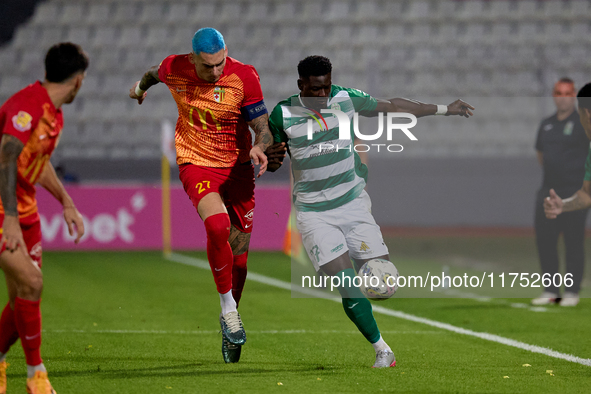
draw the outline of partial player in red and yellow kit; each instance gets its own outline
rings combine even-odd
[[[220,298],[222,312],[220,319],[223,336],[222,352],[226,362],[237,362],[240,355],[240,346],[247,340],[237,309],[246,277],[246,263],[253,220],[254,200],[254,168],[251,161],[260,166],[258,177],[267,169],[267,156],[263,153],[272,143],[272,138],[268,125],[268,114],[264,102],[258,74],[253,66],[247,65],[227,56],[228,51],[221,34],[213,28],[199,29],[193,38],[193,50],[190,54],[169,56],[158,66],[153,67],[130,89],[130,96],[141,104],[146,96],[145,90],[161,81],[166,84],[177,104],[179,116],[176,127],[175,142],[181,180],[187,193],[205,224],[207,235],[207,250],[208,258]],[[249,126],[255,131],[255,140],[253,148]]]
[[[49,159],[59,140],[63,125],[62,104],[71,103],[82,85],[89,59],[79,46],[71,43],[55,44],[48,52],[45,60],[46,80],[28,86],[15,94],[0,107],[0,219],[2,223],[2,234],[0,254],[0,266],[5,274],[9,296],[9,300],[0,317],[0,394],[6,393],[6,353],[19,337],[25,353],[28,371],[27,393],[54,393],[40,355],[41,331],[40,300],[43,284],[41,269],[41,227],[37,206],[35,185],[38,183],[49,191],[64,206],[64,216],[72,236],[77,231],[76,243],[84,233],[83,219],[57,176]]]

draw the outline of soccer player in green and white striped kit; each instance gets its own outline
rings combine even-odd
[[[301,61],[298,65],[300,94],[294,95],[278,104],[272,112],[269,123],[276,144],[267,150],[270,171],[275,171],[281,166],[286,144],[290,155],[294,180],[293,198],[297,216],[297,226],[302,236],[304,246],[317,271],[322,270],[325,275],[341,277],[350,277],[351,282],[356,273],[351,263],[352,258],[358,269],[365,262],[375,258],[389,260],[388,250],[383,240],[380,229],[370,212],[371,202],[365,188],[368,171],[351,145],[353,139],[339,139],[339,123],[337,117],[321,113],[322,109],[340,110],[346,114],[352,123],[354,113],[364,116],[376,116],[380,113],[396,112],[408,113],[418,117],[437,114],[470,117],[474,108],[459,99],[449,106],[425,104],[407,99],[378,100],[359,90],[346,88],[332,84],[331,77],[332,66],[329,59],[321,56],[310,56]],[[357,287],[339,287],[345,313],[374,348],[376,352],[375,368],[395,366],[396,362],[394,354],[381,335],[374,318],[371,305]],[[308,139],[308,119],[312,119],[313,135]]]

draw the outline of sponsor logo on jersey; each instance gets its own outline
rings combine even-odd
[[[554,128],[553,124],[548,124],[544,126],[544,130],[547,131],[548,131]]]
[[[370,249],[368,245],[363,241],[362,241],[360,249],[360,251],[365,252],[371,251],[370,250]]]
[[[41,242],[38,242],[32,247],[29,253],[29,254],[34,260],[38,260],[41,259],[42,253],[42,247]]]
[[[344,248],[344,244],[341,244],[337,246],[331,250],[331,253],[335,253],[343,249]]]
[[[24,111],[19,111],[16,115],[12,117],[12,122],[15,129],[19,131],[24,132],[30,130],[32,126],[32,122],[33,118],[30,114]]]
[[[215,101],[219,103],[221,103],[223,100],[224,102],[225,94],[225,89],[222,87],[216,86],[214,89],[214,93],[213,93]]]
[[[251,209],[248,213],[244,215],[244,218],[248,221],[252,221],[253,219],[253,217],[254,209]]]

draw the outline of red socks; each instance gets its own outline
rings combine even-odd
[[[213,275],[217,287],[218,293],[224,294],[228,292],[232,289],[232,271],[233,259],[232,250],[228,241],[231,225],[229,215],[225,213],[221,213],[208,217],[204,222],[207,234],[207,253],[208,259]]]
[[[233,297],[237,305],[240,300],[247,274],[247,265],[248,251],[241,255],[237,256],[233,256],[231,248],[228,241],[231,223],[228,215],[224,213],[209,216],[204,222],[207,234],[207,253],[208,259],[214,278],[217,287],[218,293],[224,294],[231,290]]]
[[[7,353],[11,346],[18,340],[19,336],[15,320],[15,314],[11,307],[10,308],[10,303],[7,303],[0,317],[0,353]]]
[[[233,297],[236,302],[237,306],[238,306],[244,286],[247,274],[247,263],[248,251],[243,254],[238,256],[233,256],[232,279],[232,291]]]
[[[15,300],[15,306],[14,313],[15,321],[24,351],[27,364],[31,366],[35,366],[41,364],[42,360],[40,356],[41,334],[41,324],[40,301],[30,301],[17,297]]]

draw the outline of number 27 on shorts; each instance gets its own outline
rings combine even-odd
[[[199,189],[198,190],[198,194],[200,194],[205,191],[205,190],[210,188],[210,181],[204,181],[196,184],[195,188]]]

